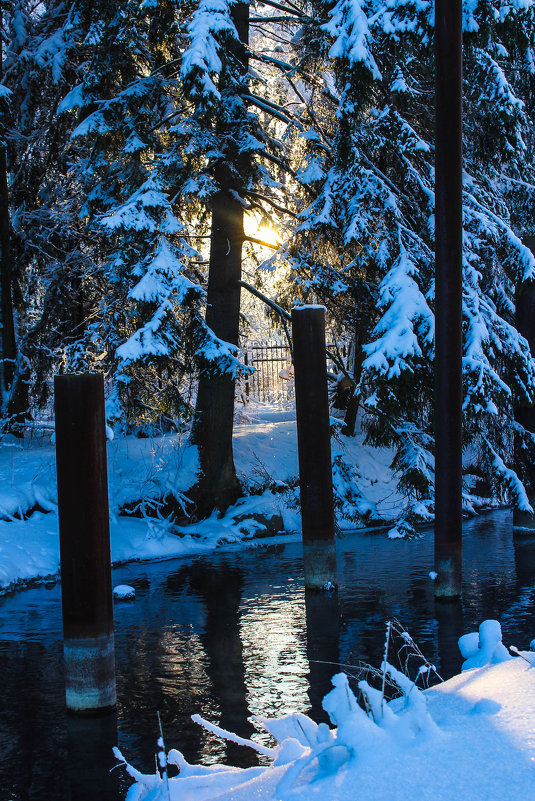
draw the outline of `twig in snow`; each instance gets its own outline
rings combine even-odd
[[[207,721],[197,714],[190,716],[194,722],[221,738],[243,746],[249,747],[263,755],[273,757],[275,754],[275,749],[264,746],[246,738],[244,738]]]
[[[170,796],[168,773],[168,769],[167,757],[165,748],[161,718],[159,711],[157,711],[158,723],[159,724],[160,736],[158,740],[158,745],[160,749],[158,753],[158,762],[162,772],[162,777],[164,785],[166,801],[171,801]]]

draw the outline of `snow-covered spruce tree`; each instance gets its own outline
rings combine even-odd
[[[162,136],[170,137],[162,124],[174,109],[172,87],[178,69],[168,70],[180,47],[175,2],[140,3],[50,2],[34,8],[19,0],[11,13],[6,60],[6,83],[13,90],[8,141],[11,171],[10,191],[13,210],[15,269],[23,364],[31,365],[33,400],[38,405],[44,403],[53,370],[104,370],[110,389],[120,386],[114,411],[140,421],[177,413],[184,407],[180,383],[189,352],[176,333],[190,326],[190,315],[173,313],[183,300],[186,310],[202,292],[181,270],[193,251],[178,235],[184,226],[171,213],[167,195],[155,170],[161,158]],[[166,358],[170,350],[175,353],[175,360]]]
[[[70,70],[68,62],[70,6],[60,0],[35,5],[24,0],[15,0],[3,6],[4,44],[4,84],[11,90],[6,131],[10,213],[13,231],[12,244],[12,286],[16,317],[17,353],[8,400],[7,425],[28,413],[29,391],[44,400],[50,366],[50,355],[47,333],[61,337],[61,331],[67,338],[74,327],[72,293],[68,278],[70,257],[77,253],[76,220],[66,212],[64,201],[68,133],[63,122],[55,119],[54,111],[68,84]]]
[[[93,264],[84,275],[89,292],[87,321],[79,339],[65,351],[67,362],[74,369],[88,364],[107,371],[110,382],[118,387],[116,413],[137,420],[180,411],[180,376],[195,365],[200,371],[195,439],[200,451],[202,475],[197,494],[204,507],[224,506],[240,492],[233,465],[231,441],[235,376],[240,367],[237,357],[241,263],[244,209],[261,203],[255,190],[273,182],[265,165],[256,158],[272,145],[248,105],[258,102],[248,85],[246,48],[249,6],[200,4],[185,26],[182,6],[174,1],[140,4],[122,1],[101,8],[78,0],[77,19],[83,21],[85,58],[79,70],[81,80],[59,105],[61,115],[79,117],[73,133],[73,166],[71,172],[84,199],[80,214],[95,244],[88,251]],[[208,288],[204,297],[204,261],[188,242],[196,245],[210,237]]]
[[[506,493],[517,509],[532,511],[524,488],[516,473],[525,481],[535,457],[533,437],[513,420],[513,407],[532,406],[534,393],[533,362],[526,342],[515,328],[515,293],[535,280],[535,263],[532,254],[520,242],[534,232],[532,219],[526,219],[525,207],[534,201],[533,94],[535,28],[535,6],[531,1],[511,5],[496,2],[481,4],[476,9],[466,8],[464,22],[466,34],[465,56],[467,67],[465,98],[466,117],[464,203],[465,251],[465,322],[466,330],[464,364],[467,410],[465,428],[477,438],[489,474],[496,477],[495,488]],[[511,467],[513,434],[517,441],[515,470]]]
[[[107,410],[111,416],[138,425],[183,414],[189,403],[182,384],[185,373],[192,368],[192,351],[195,345],[194,328],[202,327],[199,306],[202,291],[189,261],[197,254],[183,239],[188,230],[179,216],[180,204],[171,202],[176,190],[166,157],[175,140],[168,125],[180,115],[182,100],[177,83],[177,67],[182,45],[178,4],[173,0],[148,3],[121,2],[100,4],[79,1],[76,14],[85,33],[86,58],[79,71],[79,83],[62,101],[58,112],[78,118],[72,136],[75,155],[72,171],[82,201],[79,214],[95,245],[90,249],[91,265],[84,282],[89,302],[84,327],[79,339],[64,352],[71,370],[86,366],[106,371],[110,396]]]
[[[247,74],[248,6],[201,3],[185,26],[182,5],[173,1],[141,4],[123,1],[102,6],[77,0],[76,21],[84,35],[78,82],[59,105],[60,115],[78,119],[72,135],[72,182],[77,184],[76,198],[84,197],[79,211],[91,241],[87,251],[90,264],[84,275],[86,319],[79,338],[64,351],[69,369],[89,366],[107,370],[109,382],[118,386],[116,413],[137,420],[180,410],[180,376],[194,365],[201,371],[194,438],[200,449],[202,472],[197,495],[203,507],[224,506],[240,492],[233,465],[231,440],[235,374],[240,368],[237,356],[241,262],[244,208],[260,208],[267,214],[274,182],[265,163],[280,162],[271,150],[281,147],[264,134],[257,115],[247,109],[256,103],[272,116],[279,113],[276,104],[267,105],[252,93]],[[198,245],[210,237],[208,286],[205,294],[204,258],[188,244]]]
[[[332,133],[324,128],[327,147],[309,147],[303,176],[309,185],[317,186],[317,197],[303,215],[293,252],[293,267],[305,290],[323,300],[334,315],[354,331],[361,347],[362,369],[357,391],[363,400],[368,441],[393,446],[400,486],[410,499],[405,514],[407,521],[428,517],[433,500],[432,411],[434,317],[433,313],[434,223],[433,150],[434,103],[433,4],[427,0],[359,0],[315,5],[318,23],[306,26],[301,38],[303,63],[325,77],[325,96],[336,96],[336,123]],[[522,88],[518,67],[529,69],[533,43],[533,3],[506,4],[488,1],[466,4],[465,16],[464,339],[464,404],[465,446],[474,445],[482,460],[492,463],[496,482],[506,486],[515,504],[527,505],[524,489],[506,463],[511,459],[512,406],[520,398],[533,403],[535,384],[534,364],[527,344],[514,327],[514,284],[533,280],[534,258],[521,242],[499,173],[504,172],[532,188],[531,155],[522,139],[532,123],[518,94]],[[317,27],[329,37],[321,40]]]
[[[86,33],[73,5],[60,0],[36,5],[18,0],[12,15],[5,61],[5,82],[13,90],[8,145],[13,230],[14,281],[19,337],[18,369],[15,378],[13,395],[20,405],[20,396],[25,394],[27,407],[29,389],[33,407],[45,405],[51,384],[51,373],[65,365],[65,351],[75,342],[79,342],[90,305],[84,285],[93,244],[79,217],[80,195],[68,167],[76,157],[70,139],[72,118],[56,114],[58,105],[76,81],[80,62],[88,54],[83,45]]]

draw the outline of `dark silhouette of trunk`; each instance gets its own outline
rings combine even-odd
[[[249,169],[249,156],[240,154],[236,156],[233,165],[227,160],[218,164],[214,174],[219,190],[212,203],[210,260],[207,297],[206,322],[218,338],[238,346],[239,336],[240,286],[243,239],[243,207],[236,196],[243,196],[245,177]],[[235,385],[235,379],[229,374],[216,375],[205,372],[200,375],[197,399],[193,438],[199,449],[201,477],[194,494],[199,512],[204,514],[215,508],[223,510],[236,501],[241,492],[234,465],[232,443]],[[248,43],[249,13],[248,4],[238,3],[232,7],[232,17],[242,43]],[[248,61],[243,47],[242,52],[235,55],[241,78],[247,74]],[[219,90],[223,94],[231,79],[224,68],[220,76]],[[220,135],[224,135],[227,122],[220,119],[218,126]]]
[[[362,338],[363,320],[356,309],[355,314],[354,347],[354,356],[353,375],[354,385],[352,393],[347,406],[342,433],[347,436],[354,436],[359,403],[361,397],[357,393],[357,388],[359,384],[362,373],[362,367],[364,356],[362,349]]]
[[[462,316],[462,0],[435,0],[436,121],[435,144],[435,470],[435,572],[439,575],[434,584],[436,597],[453,598],[461,594],[462,570]]]
[[[0,408],[6,419],[4,429],[22,437],[22,426],[27,416],[28,402],[28,391],[27,380],[21,371],[21,355],[18,351],[15,329],[13,295],[13,270],[11,240],[11,228],[9,208],[9,195],[7,153],[5,141],[5,126],[3,118],[0,123],[0,332]],[[0,83],[3,79],[2,58],[0,54]]]
[[[16,347],[12,295],[12,272],[9,211],[6,150],[5,145],[0,148],[0,247],[1,269],[2,361],[3,392],[9,392],[15,371]]]
[[[306,639],[307,657],[309,664],[309,686],[308,693],[311,707],[310,712],[312,719],[318,723],[322,722],[329,723],[329,717],[323,708],[322,702],[324,697],[332,688],[332,676],[340,671],[340,607],[338,595],[338,591],[331,593],[319,593],[305,588]]]
[[[206,670],[210,679],[213,698],[220,713],[218,725],[249,739],[255,730],[249,719],[251,712],[248,705],[244,653],[241,630],[241,605],[244,581],[241,571],[228,562],[215,566],[208,566],[202,562],[197,562],[189,572],[192,591],[202,598],[206,611],[206,622],[201,638],[207,659]],[[249,749],[227,740],[226,746],[227,763],[241,767],[247,767],[258,764],[257,755]]]

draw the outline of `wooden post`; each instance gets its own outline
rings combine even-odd
[[[438,575],[435,585],[436,597],[449,598],[460,596],[462,576],[462,0],[436,0],[435,6],[436,122],[435,157],[435,229],[436,251],[435,338],[435,568]]]
[[[516,310],[516,326],[518,331],[528,342],[531,354],[535,356],[535,283],[526,283],[518,287],[515,300]],[[528,512],[513,509],[513,532],[515,536],[535,535],[535,517]],[[535,433],[535,408],[516,405],[514,411],[514,417],[526,430]],[[530,503],[535,510],[535,465],[529,465],[526,488]],[[535,237],[526,237],[524,244],[535,254]]]
[[[114,707],[116,701],[112,594],[103,375],[56,375],[55,392],[56,446],[62,598],[67,707],[71,712],[90,713]]]
[[[329,411],[325,349],[325,309],[321,306],[302,306],[292,309],[292,321],[296,406],[302,528],[305,574],[305,586],[310,589],[320,589],[329,583],[336,585],[336,551],[334,537],[334,512]]]

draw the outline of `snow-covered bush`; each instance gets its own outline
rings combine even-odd
[[[533,771],[529,757],[535,700],[531,670],[535,662],[535,653],[511,648],[520,658],[502,662],[507,650],[502,646],[499,622],[488,619],[480,625],[481,657],[478,669],[422,692],[404,671],[393,667],[386,659],[395,635],[405,642],[407,656],[420,650],[399,624],[388,624],[385,658],[377,675],[382,678],[377,688],[364,679],[357,681],[361,705],[345,672],[332,677],[333,688],[322,702],[332,724],[317,724],[308,716],[297,712],[278,719],[252,718],[256,725],[274,740],[271,746],[237,736],[195,715],[192,719],[213,734],[254,750],[263,757],[263,765],[242,769],[221,765],[190,765],[178,750],[166,751],[160,730],[156,773],[146,776],[129,764],[117,748],[114,753],[135,782],[128,792],[127,801],[246,801],[286,801],[318,797],[340,801],[371,798],[403,800],[410,798],[470,797],[480,801],[500,801],[514,785],[523,798],[533,786]],[[475,635],[461,637],[463,655],[473,651]],[[389,683],[398,696],[388,701],[383,687]],[[429,666],[425,659],[416,673],[424,676]],[[168,765],[178,769],[178,776],[169,776]],[[497,644],[506,652],[497,654]],[[499,714],[499,726],[492,718]]]

